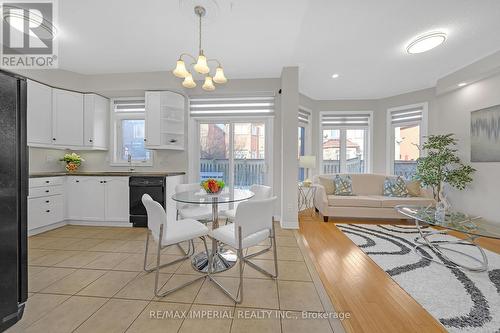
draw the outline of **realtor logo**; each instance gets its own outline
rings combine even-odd
[[[1,3],[2,22],[1,44],[1,67],[18,69],[57,68],[57,44],[55,39],[57,31],[55,25],[55,1],[49,1],[25,2],[5,2]]]

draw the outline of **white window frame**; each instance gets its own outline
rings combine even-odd
[[[200,153],[200,146],[199,127],[200,123],[229,123],[230,127],[230,133],[234,133],[234,123],[257,122],[263,122],[266,128],[265,133],[266,147],[265,151],[267,164],[266,167],[266,185],[272,186],[273,182],[273,139],[272,132],[274,117],[270,116],[244,116],[242,117],[236,116],[230,117],[191,117],[190,120],[189,129],[190,133],[194,133],[189,141],[189,182],[199,182],[200,165],[199,161]],[[233,159],[234,149],[234,138],[231,134],[229,138],[229,159]],[[229,186],[233,186],[232,182],[234,181],[234,168],[230,168],[229,176],[230,182]]]
[[[110,144],[110,166],[152,167],[154,163],[154,150],[150,150],[150,159],[141,161],[132,161],[130,165],[128,161],[119,159],[118,147],[122,147],[121,136],[121,121],[129,119],[132,120],[145,120],[146,112],[136,112],[132,111],[128,112],[115,112],[114,107],[114,100],[131,100],[144,99],[144,97],[118,97],[110,100]]]
[[[303,127],[305,128],[304,147],[304,154],[307,155],[311,155],[312,153],[312,137],[311,124],[312,120],[313,112],[311,109],[301,106],[300,105],[299,109],[302,109],[310,113],[309,119],[307,123],[299,121],[298,123],[298,127]]]
[[[323,170],[323,130],[340,130],[340,173],[347,173],[346,166],[347,166],[346,159],[346,129],[366,129],[367,131],[364,147],[366,154],[366,165],[364,173],[372,173],[373,161],[372,155],[373,147],[373,111],[366,110],[368,111],[324,111],[320,112],[319,121],[318,153],[319,159],[319,174],[322,174]],[[358,126],[354,125],[348,126],[323,126],[322,123],[323,114],[336,114],[334,113],[353,115],[369,115],[368,124],[367,126]]]
[[[394,174],[395,150],[394,144],[395,140],[394,130],[396,126],[400,127],[403,126],[407,126],[420,125],[420,133],[419,146],[423,143],[424,138],[428,135],[428,102],[422,102],[413,104],[395,107],[387,109],[386,118],[386,174]],[[422,108],[422,118],[421,120],[405,122],[405,123],[392,124],[392,113],[397,111],[401,111],[414,108]],[[424,156],[423,152],[420,153]]]

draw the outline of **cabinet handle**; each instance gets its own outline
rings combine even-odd
[[[79,180],[75,180],[76,184],[77,183],[81,182]]]
[[[107,181],[102,181],[105,183],[107,183]]]
[[[44,201],[47,203],[50,203],[50,201],[48,200]]]
[[[51,212],[49,211],[51,210],[46,210],[47,213]]]
[[[49,193],[49,190],[45,190],[46,193]]]
[[[56,138],[52,138],[53,141],[56,141]]]
[[[104,181],[100,181],[101,185],[103,182]]]
[[[47,183],[47,184],[51,182],[48,180],[46,180],[45,183]]]
[[[147,140],[146,138],[143,139],[145,143]]]
[[[92,143],[93,141],[93,139],[89,139],[89,142]]]

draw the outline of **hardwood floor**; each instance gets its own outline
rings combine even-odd
[[[341,322],[347,332],[446,332],[443,326],[435,319],[409,295],[337,228],[333,222],[324,223],[322,218],[317,214],[313,216],[310,212],[304,212],[299,215],[300,227],[299,232],[333,304],[337,311],[349,311],[352,317]],[[409,224],[404,220],[387,221],[375,220],[344,220],[335,220],[336,223]],[[485,248],[500,253],[500,241],[486,239],[478,242]]]

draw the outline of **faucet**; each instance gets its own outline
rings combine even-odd
[[[129,152],[127,160],[129,165],[129,170],[130,172],[134,172],[135,170],[135,169],[132,164],[132,156]]]

